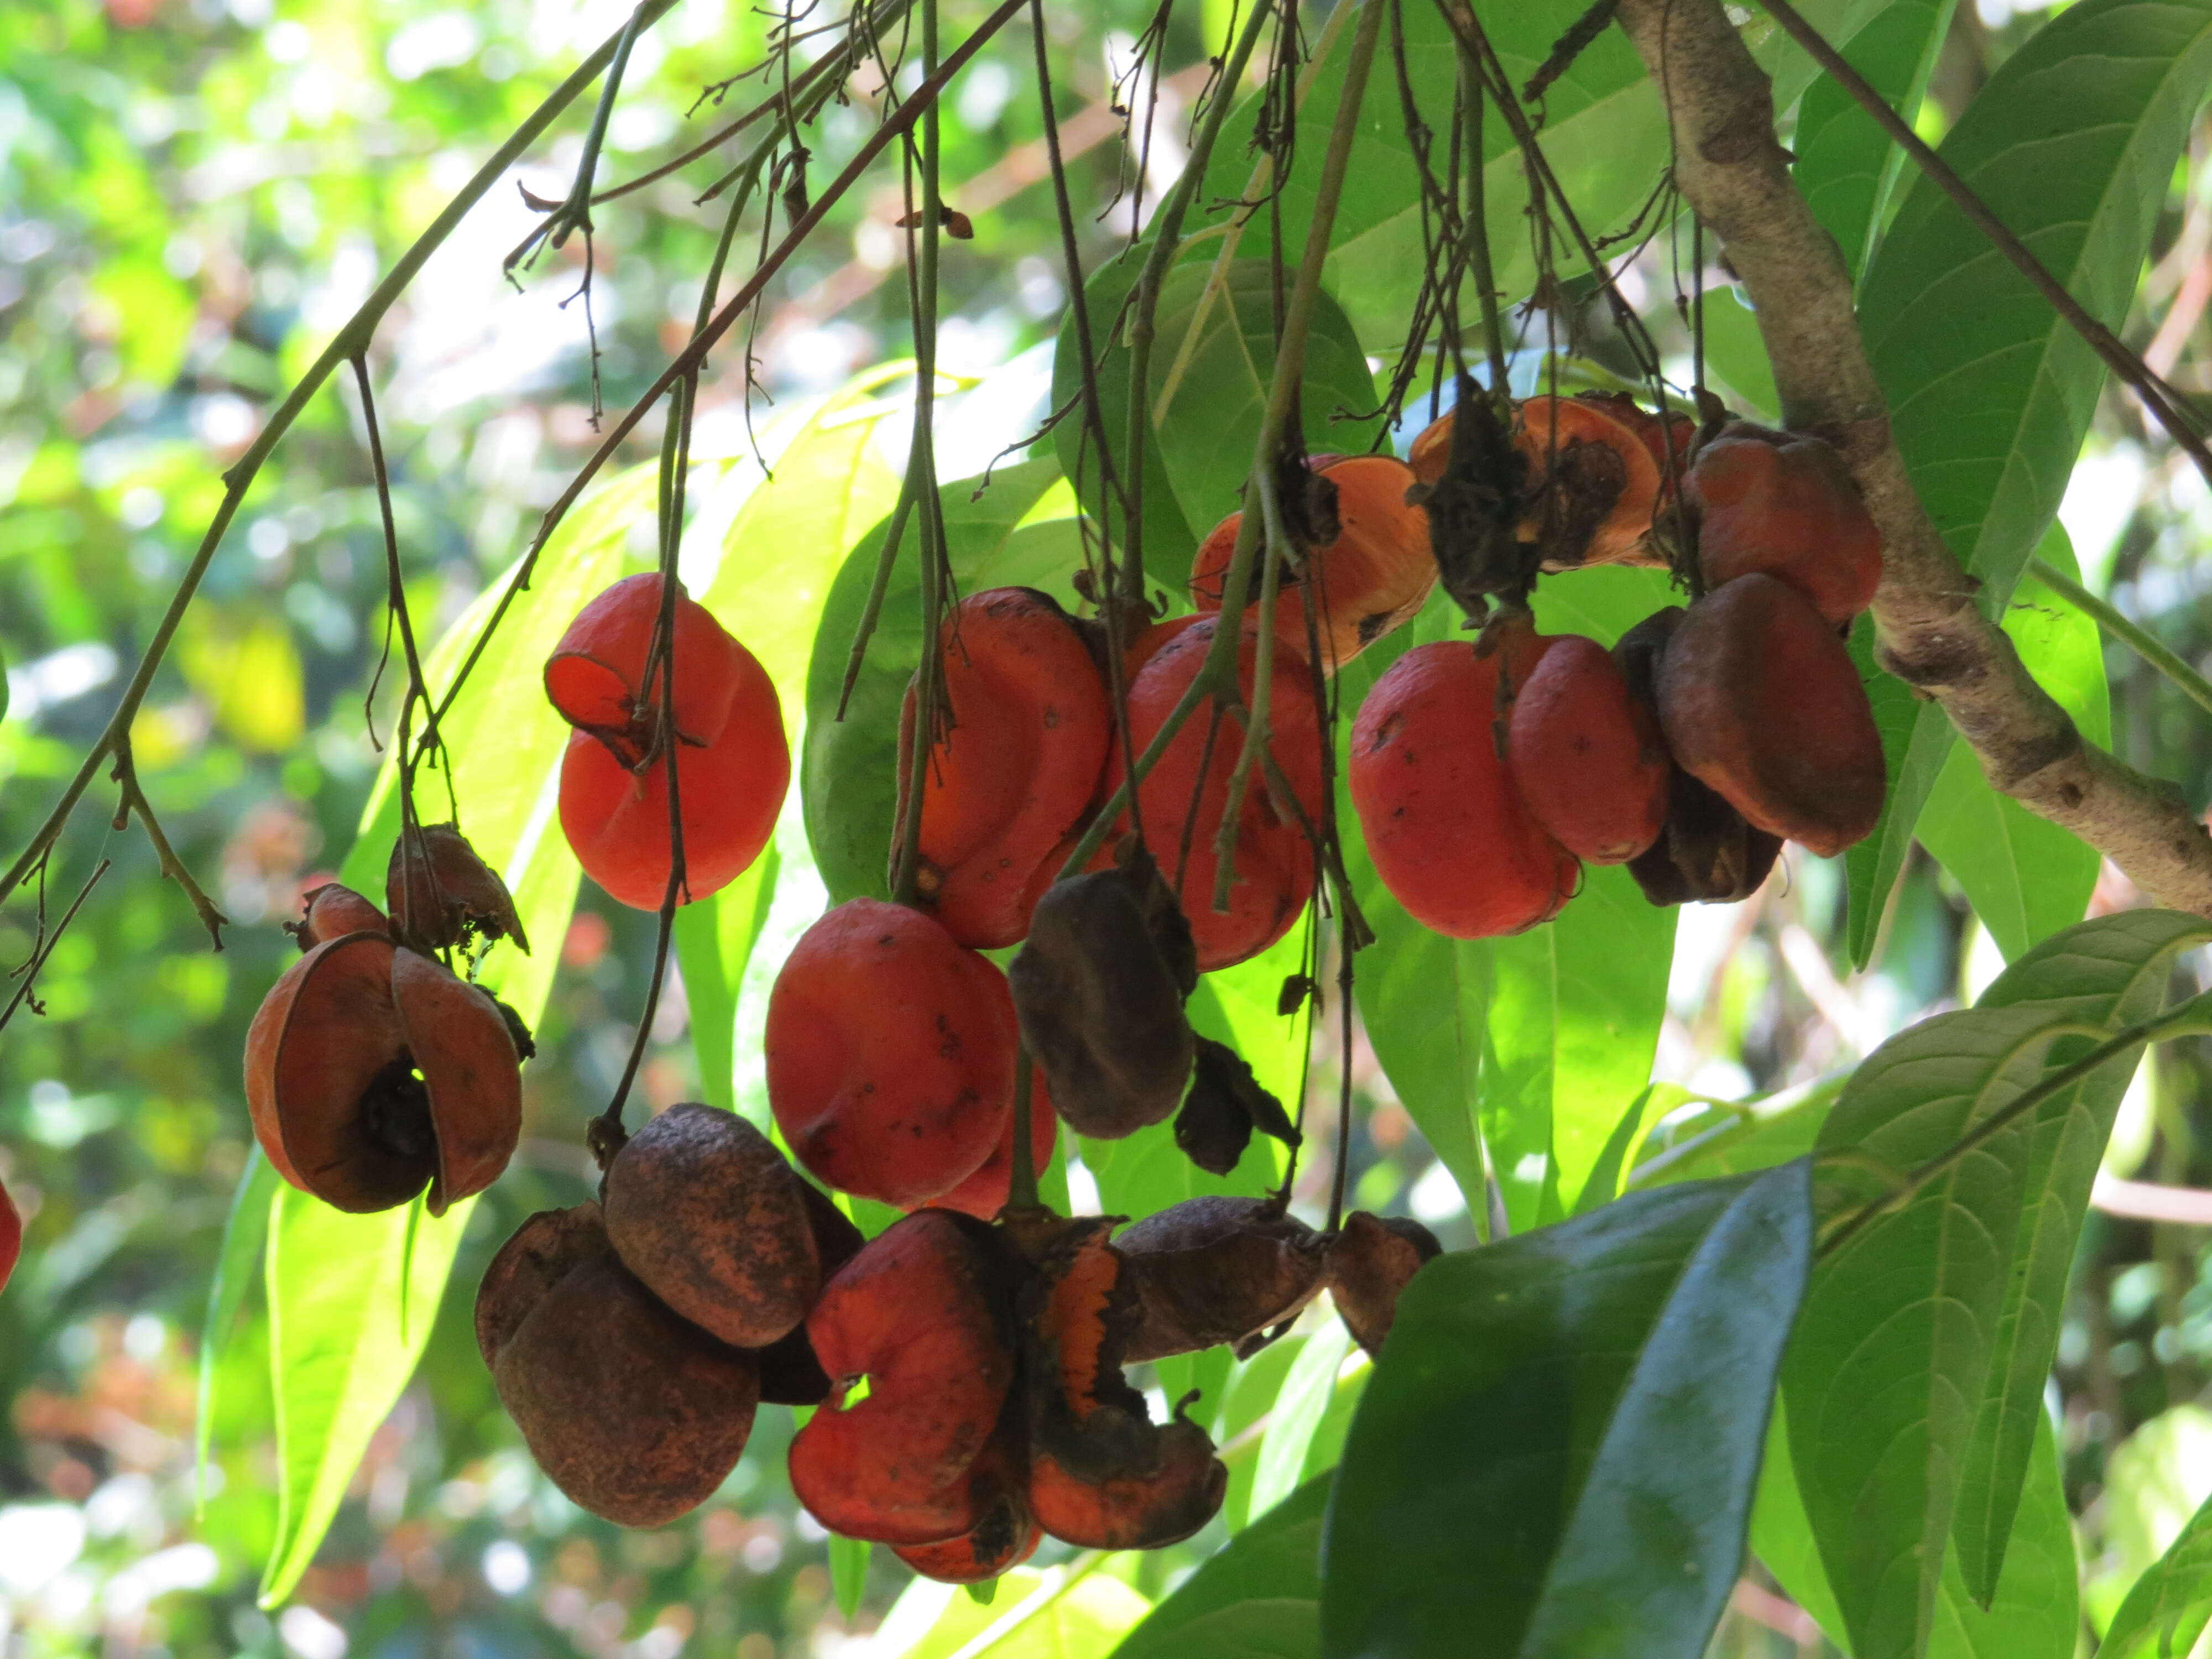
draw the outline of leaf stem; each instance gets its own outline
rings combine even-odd
[[[2212,712],[2212,684],[2148,630],[2063,571],[2041,558],[2031,557],[2028,566],[2035,577],[2094,620],[2100,628],[2129,647],[2199,706]]]

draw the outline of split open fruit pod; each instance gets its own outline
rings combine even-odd
[[[434,961],[374,933],[361,931],[317,944],[277,981],[253,1018],[246,1046],[246,1090],[257,1138],[279,1174],[289,1183],[344,1212],[362,1213],[396,1207],[427,1188],[432,1214],[489,1186],[504,1168],[518,1140],[520,1119],[520,1060],[506,1020],[495,1000]]]

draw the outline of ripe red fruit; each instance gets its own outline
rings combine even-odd
[[[1437,570],[1431,550],[1427,514],[1405,501],[1406,490],[1416,482],[1412,467],[1391,456],[1367,455],[1316,463],[1316,470],[1334,489],[1339,532],[1334,542],[1311,551],[1303,581],[1285,578],[1276,605],[1278,635],[1304,655],[1309,651],[1303,586],[1311,586],[1323,668],[1332,674],[1372,642],[1419,613],[1436,582]],[[1200,544],[1188,585],[1199,612],[1217,613],[1224,603],[1223,588],[1243,514],[1236,512],[1221,520]]]
[[[666,757],[655,750],[663,672],[647,659],[660,591],[658,574],[626,578],[584,608],[549,660],[545,672],[549,697],[576,727],[564,755],[559,798],[562,827],[585,871],[621,903],[657,910],[665,896],[672,862]],[[686,881],[679,900],[707,897],[750,867],[771,834],[788,782],[789,757],[775,688],[758,662],[705,611],[678,592],[675,637],[675,765],[680,797]]]
[[[831,1396],[792,1441],[788,1464],[793,1492],[822,1524],[844,1535],[899,1545],[937,1544],[970,1533],[984,1517],[990,1497],[966,1478],[997,1426],[1014,1374],[1010,1314],[987,1230],[954,1213],[932,1208],[908,1217],[871,1242],[827,1284],[805,1323],[809,1338],[832,1384]]]
[[[1700,451],[1686,479],[1686,497],[1701,510],[1697,551],[1707,586],[1715,589],[1743,574],[1763,572],[1798,589],[1831,623],[1845,623],[1870,604],[1881,575],[1881,539],[1848,468],[1832,448],[1817,438],[1769,430],[1738,422],[1727,427]]]
[[[957,944],[934,919],[906,907],[863,897],[831,909],[803,935],[775,981],[765,1025],[766,1081],[772,1111],[794,1157],[830,1186],[905,1207],[921,1205],[953,1190],[979,1170],[1004,1136],[1012,1110],[1018,1034],[1004,974],[988,960]]]
[[[1215,911],[1216,844],[1245,726],[1237,714],[1223,714],[1209,753],[1207,730],[1213,711],[1202,704],[1182,726],[1138,790],[1145,838],[1172,884],[1180,860],[1182,878],[1175,888],[1189,922],[1201,972],[1230,966],[1259,953],[1286,933],[1310,895],[1315,873],[1311,847],[1297,818],[1278,805],[1262,768],[1253,769],[1237,826],[1234,876],[1228,913]],[[1278,641],[1272,665],[1270,747],[1310,823],[1320,821],[1322,754],[1311,673],[1304,660]],[[1209,617],[1175,635],[1151,658],[1129,688],[1130,741],[1142,754],[1201,669],[1218,622]],[[1257,658],[1255,628],[1248,622],[1240,641],[1238,683],[1249,700]],[[1117,787],[1123,775],[1118,752],[1110,757],[1106,787]]]
[[[354,932],[388,933],[390,925],[385,915],[369,899],[338,884],[330,882],[304,895],[302,921],[284,926],[296,939],[302,951]]]
[[[1470,939],[1515,933],[1552,918],[1572,895],[1579,875],[1579,861],[1552,837],[1529,811],[1500,752],[1497,732],[1499,677],[1515,647],[1480,657],[1468,643],[1441,641],[1410,650],[1371,688],[1355,719],[1346,781],[1370,854],[1384,884],[1418,921],[1449,937]]]
[[[1626,679],[1609,653],[1592,639],[1572,634],[1553,637],[1516,692],[1509,722],[1507,754],[1514,782],[1533,817],[1568,851],[1592,863],[1627,862],[1652,845],[1665,822],[1670,762],[1657,720],[1632,695]]]
[[[1887,784],[1881,743],[1856,666],[1831,625],[1794,586],[1757,573],[1729,581],[1692,605],[1668,642],[1656,672],[1656,702],[1668,744],[1680,765],[1726,799],[1752,824],[1830,857],[1870,834],[1880,819]]]
[[[990,1221],[1005,1207],[1010,1197],[1014,1151],[1015,1118],[1010,1109],[1001,1139],[983,1164],[957,1186],[931,1201],[935,1206],[958,1211],[981,1220]],[[1032,1170],[1042,1172],[1050,1160],[1056,1139],[1057,1116],[1042,1068],[1034,1068],[1030,1108]]]
[[[970,1468],[966,1479],[981,1519],[967,1534],[939,1543],[896,1547],[893,1553],[916,1572],[940,1582],[976,1584],[996,1577],[1030,1558],[1044,1536],[1030,1512],[1026,1494],[1026,1468],[1018,1420],[1009,1416]]]
[[[3,1184],[0,1186],[0,1291],[4,1289],[20,1258],[21,1237],[21,1221],[20,1213]]]
[[[965,599],[941,632],[949,727],[929,751],[920,835],[921,896],[946,930],[963,945],[989,949],[1015,944],[1024,936],[1038,894],[1059,872],[1054,854],[1092,801],[1106,756],[1112,720],[1103,680],[1074,623],[1049,596],[1028,588],[987,590]],[[915,694],[910,685],[902,708],[898,751],[898,821],[903,823],[910,778]]]
[[[518,1140],[520,1120],[520,1062],[506,1018],[492,999],[432,960],[394,944],[386,934],[350,933],[314,946],[272,987],[250,1025],[246,1048],[246,1088],[257,1137],[280,1176],[344,1212],[368,1212],[397,1206],[428,1187],[432,1214],[488,1186],[504,1168]]]

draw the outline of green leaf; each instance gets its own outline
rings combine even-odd
[[[2008,602],[2026,560],[2055,514],[2106,374],[2100,362],[1929,179],[1918,178],[1907,191],[1864,282],[1860,309],[1869,350],[1891,406],[1893,429],[1920,497],[1994,616]],[[2085,0],[2060,12],[1998,69],[1943,142],[1941,154],[2094,317],[2112,327],[2123,321],[2191,119],[2212,77],[2212,0]],[[1949,749],[1950,726],[1936,705],[1919,704],[1911,720],[1884,724],[1893,782],[1883,828],[1850,860],[1852,959],[1864,965],[1908,838]]]
[[[1811,1152],[1826,1114],[1843,1088],[1846,1074],[1838,1073],[1743,1103],[1708,1103],[1705,1111],[1669,1127],[1663,1142],[1656,1133],[1644,1141],[1625,1184],[1631,1191],[1686,1179],[1713,1178],[1772,1167]],[[1656,1116],[1664,1105],[1669,1085],[1654,1085],[1662,1103],[1650,1109]],[[1686,1091],[1673,1091],[1675,1105],[1689,1103]]]
[[[1326,279],[1358,331],[1380,350],[1401,340],[1425,276],[1419,182],[1407,141],[1398,80],[1388,38],[1369,83],[1350,159],[1350,180],[1334,222]],[[1663,176],[1668,154],[1666,131],[1656,89],[1624,34],[1607,29],[1586,48],[1547,94],[1541,143],[1547,161],[1593,238],[1624,229]],[[1295,264],[1311,218],[1327,132],[1340,99],[1355,6],[1338,7],[1317,44],[1301,86],[1296,149],[1289,175],[1276,195],[1286,258]],[[1485,131],[1484,185],[1488,229],[1499,289],[1509,300],[1530,292],[1534,283],[1525,168],[1504,121],[1492,112]],[[1442,167],[1451,123],[1455,66],[1451,37],[1433,5],[1404,5],[1405,65],[1422,118],[1436,136],[1435,165]],[[1583,0],[1531,0],[1531,3],[1484,7],[1483,23],[1510,81],[1522,85],[1585,9]],[[1259,200],[1267,193],[1253,146],[1256,96],[1227,121],[1199,199],[1203,203]],[[1237,255],[1264,252],[1272,230],[1264,211],[1235,240]],[[1582,268],[1564,244],[1557,251],[1563,277]]]
[[[1349,1334],[1340,1319],[1329,1319],[1310,1335],[1298,1352],[1271,1408],[1269,1425],[1262,1439],[1248,1512],[1256,1516],[1271,1510],[1288,1498],[1304,1479],[1314,1439],[1336,1395],[1339,1374],[1353,1347]]]
[[[873,1547],[871,1542],[833,1534],[828,1541],[834,1598],[842,1617],[849,1621],[859,1607],[864,1595]]]
[[[474,1207],[474,1199],[453,1205],[442,1218],[431,1218],[417,1203],[373,1216],[344,1215],[288,1185],[279,1185],[273,1204],[267,1255],[270,1363],[275,1388],[280,1504],[277,1540],[260,1583],[259,1602],[266,1608],[284,1601],[312,1561],[371,1437],[385,1420],[428,1340],[454,1255]]]
[[[204,1516],[207,1495],[204,1479],[210,1455],[218,1377],[267,1239],[271,1199],[280,1177],[257,1145],[250,1151],[226,1218],[215,1272],[210,1282],[198,1348],[195,1438],[195,1514]]]
[[[884,896],[896,789],[896,739],[902,702],[921,653],[918,528],[910,520],[878,625],[842,721],[836,715],[846,664],[875,571],[885,526],[874,526],[860,539],[837,572],[823,608],[808,667],[801,783],[808,839],[832,905],[861,896]],[[1042,459],[998,469],[986,486],[974,478],[940,486],[948,558],[962,594],[1007,585],[1032,586],[1073,606],[1072,577],[1081,566],[1080,532],[1068,513],[1073,504],[1054,463]]]
[[[1945,1565],[1926,1659],[2073,1659],[2080,1618],[2072,1518],[2068,1511],[2054,1435],[2045,1416],[2039,1419],[2015,1541],[1992,1605],[1984,1610],[1970,1594],[1954,1559]],[[1812,1616],[1832,1641],[1841,1647],[1845,1633],[1800,1495],[1790,1455],[1785,1410],[1778,1401],[1753,1513],[1752,1549],[1795,1602]]]
[[[1843,1242],[1817,1268],[1784,1371],[1794,1461],[1823,1558],[1860,1659],[1917,1654],[1928,1640],[1948,1539],[1959,1524],[1965,1577],[1985,1598],[1996,1583],[2052,1353],[2066,1269],[2112,1111],[2133,1063],[2124,1056],[1979,1146],[1889,1214]],[[2156,1011],[2172,951],[2212,932],[2195,919],[2140,911],[2081,925],[2036,947],[1993,984],[1978,1007],[1933,1017],[1884,1044],[1859,1067],[1823,1126],[1819,1145],[1902,1171],[1922,1166],[2046,1075],[2093,1047],[2080,1026],[2111,1029]]]
[[[1349,1437],[1324,1532],[1322,1630],[1324,1653],[1371,1659],[1635,1653],[1645,1659],[1698,1659],[1725,1606],[1739,1570],[1777,1364],[1804,1285],[1812,1243],[1809,1166],[1802,1163],[1754,1176],[1637,1194],[1573,1220],[1431,1262],[1409,1286]]]
[[[1903,153],[1840,83],[1824,75],[1814,82],[1802,100],[1790,146],[1796,160],[1791,174],[1823,225],[1834,235],[1855,277],[1867,264],[1904,162]],[[1957,0],[1892,0],[1844,47],[1842,55],[1909,122],[1917,112]]]
[[[998,1594],[988,1607],[955,1591],[955,1587],[917,1579],[888,1614],[871,1648],[891,1659],[1102,1659],[1152,1610],[1145,1595],[1117,1577],[1091,1570],[1097,1557],[1085,1565],[1014,1569],[1001,1577]]]
[[[699,1070],[702,1098],[708,1103],[736,1109],[736,1030],[738,994],[744,972],[775,896],[780,857],[773,841],[749,869],[710,898],[679,908],[674,921],[673,940],[688,1006],[690,1030]]]
[[[2158,1548],[2164,1532],[2154,1528],[2183,1494],[2174,1476],[2204,1438],[2205,1415],[2201,1407],[2186,1404],[2166,1412],[2136,1430],[2109,1461],[2107,1483],[2106,1565],[2118,1565],[2120,1573],[2141,1568],[2106,1626],[2098,1659],[2133,1659],[2133,1656],[2156,1654],[2159,1659],[2178,1659],[2191,1653],[2212,1615],[2212,1498],[2206,1499],[2185,1522],[2157,1559],[2142,1566],[2142,1555]],[[2102,1584],[2092,1584],[2093,1599]]]
[[[313,1557],[369,1439],[405,1386],[428,1335],[471,1205],[464,1202],[434,1220],[416,1203],[372,1216],[346,1216],[283,1185],[273,1198],[266,1271],[270,1307],[270,1360],[279,1443],[280,1530],[260,1589],[264,1605],[284,1600]],[[656,471],[650,464],[618,475],[584,500],[545,550],[531,587],[519,595],[442,726],[463,827],[480,856],[505,877],[536,953],[526,957],[502,945],[489,955],[478,981],[534,1024],[550,986],[577,884],[577,866],[559,830],[555,810],[559,763],[568,729],[542,694],[541,664],[577,609],[622,574],[630,526],[652,514]],[[340,878],[377,897],[398,823],[398,801],[389,764],[378,783]],[[470,607],[425,663],[432,691],[441,691],[483,624],[505,583],[501,578]],[[442,804],[446,780],[425,774],[422,800]]]
[[[1206,1560],[1123,1639],[1113,1659],[1318,1659],[1320,1586],[1318,1558],[1330,1480],[1315,1478],[1255,1521]]]
[[[1986,1389],[1972,1396],[1979,1402],[1954,1531],[1966,1581],[1984,1601],[1996,1583],[2034,1425],[2043,1417],[2043,1390],[2055,1355],[2069,1277],[2094,1176],[2140,1050],[2132,1050],[2042,1106],[2034,1115],[2026,1169],[2027,1200],[2008,1246],[2010,1267]],[[2173,957],[2212,937],[2212,924],[2171,912],[2136,910],[2084,923],[2040,944],[2019,959],[1984,992],[1979,1007],[2117,1030],[2154,1015],[2163,1000]]]

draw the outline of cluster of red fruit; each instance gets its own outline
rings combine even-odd
[[[1363,702],[1353,727],[1347,782],[1368,850],[1383,883],[1418,921],[1453,938],[1513,933],[1549,919],[1576,893],[1583,862],[1627,864],[1653,903],[1741,900],[1762,884],[1785,838],[1830,856],[1871,833],[1885,798],[1885,764],[1869,703],[1843,637],[1880,580],[1881,539],[1842,461],[1820,441],[1732,422],[1696,442],[1686,420],[1661,421],[1620,396],[1527,399],[1513,435],[1526,511],[1516,531],[1552,569],[1611,562],[1667,565],[1666,543],[1690,543],[1701,598],[1647,617],[1609,651],[1583,635],[1540,635],[1525,610],[1500,612],[1474,645],[1443,641],[1413,648],[1385,672]],[[1425,485],[1444,474],[1455,419],[1449,414],[1421,434],[1411,465]]]
[[[540,1466],[580,1504],[625,1525],[660,1525],[707,1500],[737,1463],[762,1401],[817,1408],[791,1443],[793,1492],[819,1521],[841,1534],[890,1544],[915,1570],[954,1583],[989,1579],[1029,1556],[1046,1533],[1085,1547],[1154,1547],[1189,1535],[1218,1510],[1226,1475],[1204,1431],[1183,1418],[1157,1425],[1122,1367],[1215,1344],[1266,1339],[1328,1285],[1362,1342],[1380,1346],[1401,1288],[1437,1247],[1417,1226],[1356,1214],[1340,1234],[1319,1236],[1266,1200],[1207,1199],[1177,1206],[1109,1239],[1114,1218],[1060,1218],[1042,1209],[1010,1209],[993,1225],[947,1208],[922,1209],[868,1242],[759,1134],[732,1113],[683,1104],[654,1117],[610,1163],[602,1202],[532,1217],[487,1270],[476,1307],[477,1340],[501,1395]]]
[[[436,954],[482,939],[509,939],[528,950],[507,889],[453,825],[408,826],[395,845],[386,874],[387,915],[365,896],[333,883],[307,895],[304,920],[290,926],[304,954],[270,990],[248,1029],[245,1086],[256,1136],[275,1169],[289,1183],[347,1212],[394,1208],[425,1191],[432,1214],[489,1186],[504,1169],[519,1139],[521,1109],[520,1066],[535,1050],[526,1030],[507,1006],[450,970]]]

